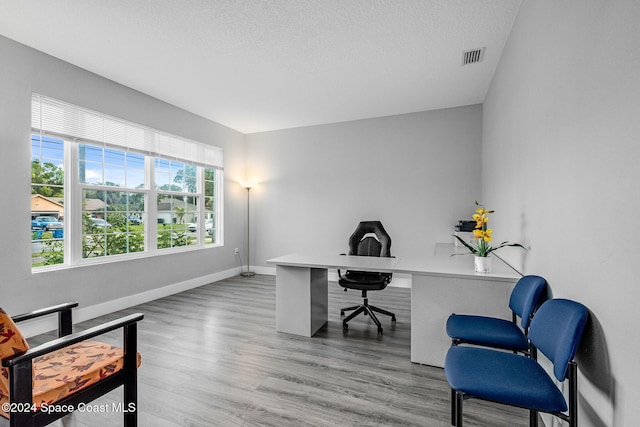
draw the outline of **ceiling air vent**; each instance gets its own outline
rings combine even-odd
[[[483,58],[485,49],[483,46],[483,48],[473,49],[475,50],[465,51],[463,54],[463,60],[462,65],[466,65],[481,62]]]

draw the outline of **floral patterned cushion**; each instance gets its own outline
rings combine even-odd
[[[24,337],[8,314],[0,307],[0,359],[2,359],[26,352],[29,348],[29,347]],[[0,370],[0,394],[8,394],[9,389],[8,378],[8,369],[3,367]]]
[[[67,396],[85,388],[121,370],[123,366],[123,352],[122,348],[99,342],[89,341],[84,341],[34,359],[33,364],[34,377],[33,392],[33,403],[39,408],[43,403],[52,404]],[[8,393],[0,393],[0,405],[9,401]],[[140,366],[141,356],[137,353],[137,365]],[[6,413],[0,410],[0,415],[8,417]]]

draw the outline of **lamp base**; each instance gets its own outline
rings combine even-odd
[[[249,271],[245,272],[241,272],[240,276],[241,275],[243,277],[250,277],[255,276],[255,272]]]

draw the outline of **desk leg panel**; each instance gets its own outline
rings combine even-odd
[[[510,320],[511,316],[508,306],[510,293],[515,283],[479,279],[450,278],[438,276],[419,275],[413,274],[412,279],[411,312],[411,362],[443,367],[446,354],[451,344],[451,340],[446,333],[446,320],[452,313],[490,316]]]
[[[328,321],[328,270],[323,268],[295,267],[276,265],[276,331],[311,337]]]

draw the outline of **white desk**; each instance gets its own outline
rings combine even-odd
[[[457,249],[451,244],[437,244],[433,257],[421,258],[387,258],[348,256],[333,254],[296,253],[268,260],[267,263],[276,265],[276,331],[306,336],[311,336],[328,321],[328,288],[327,273],[329,268],[377,271],[410,274],[412,278],[411,305],[411,362],[443,367],[450,341],[445,331],[446,318],[453,312],[478,314],[511,319],[508,304],[510,293],[519,276],[496,258],[493,259],[492,273],[482,274],[473,272],[473,258],[469,256],[449,257]]]

